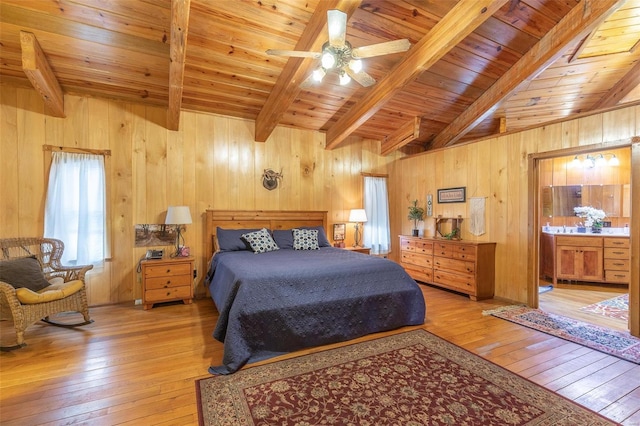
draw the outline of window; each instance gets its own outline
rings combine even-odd
[[[365,176],[364,181],[364,206],[368,220],[364,227],[364,246],[371,248],[370,254],[384,255],[390,252],[390,236],[389,215],[387,185],[387,179],[383,177],[373,177]]]
[[[102,262],[105,258],[106,200],[104,155],[63,152],[53,152],[45,209],[45,217],[44,236],[63,240],[65,247],[61,263],[70,265],[93,264]]]

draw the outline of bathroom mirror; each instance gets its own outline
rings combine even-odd
[[[543,216],[547,217],[568,216],[575,216],[574,207],[585,205],[604,210],[609,218],[618,217],[627,217],[623,215],[624,207],[629,204],[628,191],[624,190],[623,185],[572,185],[568,186],[547,186],[542,189],[542,206]]]

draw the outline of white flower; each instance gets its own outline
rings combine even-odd
[[[586,227],[590,227],[594,225],[600,225],[603,220],[606,216],[606,213],[602,210],[587,206],[574,207],[574,211],[577,216],[585,219],[584,223]]]

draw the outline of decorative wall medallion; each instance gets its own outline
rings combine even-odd
[[[282,169],[280,173],[276,172],[271,169],[264,169],[263,178],[263,186],[268,190],[272,190],[277,188],[278,184],[278,179],[282,179]]]

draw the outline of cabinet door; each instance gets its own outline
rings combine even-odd
[[[559,279],[580,280],[591,281],[589,280],[601,281],[603,278],[603,249],[594,247],[559,246],[556,250],[557,258],[557,276]]]
[[[599,281],[603,279],[604,275],[603,270],[603,248],[585,247],[581,249],[582,255],[581,261],[582,263],[581,279],[588,281],[591,280],[595,280]]]

